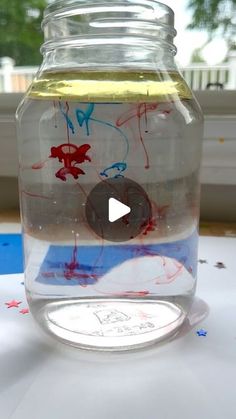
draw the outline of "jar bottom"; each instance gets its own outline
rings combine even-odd
[[[93,299],[65,299],[46,303],[44,299],[44,305],[41,300],[40,309],[36,311],[32,310],[33,314],[37,321],[46,332],[57,338],[64,343],[81,348],[95,350],[119,351],[140,348],[168,338],[175,333],[182,324],[185,319],[187,314],[185,309],[174,301],[172,302],[159,299],[152,300],[119,298],[120,299]]]

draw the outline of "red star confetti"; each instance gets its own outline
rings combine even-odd
[[[24,308],[26,309],[22,309],[22,310],[18,312],[21,314],[26,315],[24,314],[29,314],[29,309],[28,308]]]
[[[20,301],[13,300],[9,302],[6,302],[5,305],[7,305],[8,310],[10,308],[18,308],[19,306],[22,302]]]

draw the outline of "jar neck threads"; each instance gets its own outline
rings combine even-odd
[[[97,67],[103,64],[116,67],[126,66],[130,67],[145,63],[145,68],[153,67],[153,63],[169,62],[169,67],[174,68],[173,58],[176,53],[176,48],[173,43],[176,32],[174,28],[174,13],[169,7],[154,0],[127,0],[117,1],[105,0],[101,2],[97,0],[62,0],[50,5],[46,10],[42,26],[45,34],[45,42],[41,50],[48,60],[48,65],[55,66],[65,63],[74,66],[93,66]]]

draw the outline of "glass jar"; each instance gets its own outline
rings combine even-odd
[[[45,331],[66,343],[83,348],[107,350],[122,350],[139,347],[164,339],[177,332],[189,312],[196,288],[199,207],[199,172],[202,143],[203,118],[198,103],[174,63],[176,49],[172,42],[175,35],[173,10],[154,0],[99,1],[95,0],[62,0],[52,4],[46,9],[43,25],[45,40],[42,50],[44,59],[41,68],[17,111],[20,169],[20,193],[25,255],[25,286],[31,314]]]

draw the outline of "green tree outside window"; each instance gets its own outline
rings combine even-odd
[[[36,65],[40,64],[41,60],[39,49],[43,41],[43,35],[41,29],[41,23],[43,16],[43,12],[47,4],[47,0],[0,0],[0,57],[9,56],[15,60],[15,64],[19,66]]]
[[[8,56],[14,59],[17,66],[36,65],[40,64],[41,60],[39,49],[43,41],[43,35],[41,29],[41,23],[43,16],[43,12],[48,2],[47,0],[0,0],[0,57]],[[225,39],[228,41],[229,48],[235,48],[236,42],[236,0],[189,0],[188,6],[192,13],[192,21],[188,28],[193,29],[206,29],[209,34],[210,40],[216,32],[224,34]]]
[[[209,41],[216,35],[222,35],[227,42],[230,49],[235,49],[236,43],[236,0],[189,0],[188,7],[193,13],[192,17],[192,21],[190,25],[189,24],[189,29],[207,29],[209,36]]]

